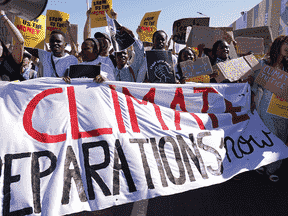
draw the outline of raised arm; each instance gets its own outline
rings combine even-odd
[[[78,56],[79,53],[78,52],[76,44],[74,40],[73,39],[71,32],[71,25],[69,21],[67,19],[65,24],[67,27],[67,32],[69,43],[71,47],[71,49],[72,55],[77,56]]]
[[[90,16],[92,8],[90,8],[86,13],[87,18],[85,24],[84,28],[83,37],[84,41],[89,38],[91,38],[91,21]]]
[[[16,63],[19,64],[22,62],[24,50],[24,43],[25,41],[22,35],[12,22],[10,21],[3,10],[0,11],[0,16],[5,26],[8,30],[9,32],[12,36],[15,41],[15,45],[13,47],[12,56]]]

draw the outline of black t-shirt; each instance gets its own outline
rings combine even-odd
[[[10,81],[18,80],[22,81],[25,79],[20,75],[21,64],[17,64],[14,59],[12,55],[10,53],[9,55],[4,57],[2,55],[3,60],[1,61],[0,68],[0,73],[1,79],[4,74],[4,77],[9,77]]]

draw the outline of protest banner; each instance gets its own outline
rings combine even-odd
[[[224,39],[223,38],[224,36],[224,32],[220,29],[202,26],[192,26],[192,30],[188,38],[187,42],[187,46],[190,47],[196,47],[200,44],[202,44],[204,43],[206,48],[212,48],[213,44],[218,40]]]
[[[237,30],[233,31],[235,39],[237,37],[250,37],[263,38],[264,40],[265,52],[267,51],[271,44],[274,40],[274,38],[272,35],[270,26],[260,26],[262,27],[257,27],[242,29]]]
[[[117,20],[110,18],[106,13],[106,18],[109,31],[112,42],[113,47],[115,52],[118,52],[126,49],[130,47],[135,41],[133,37],[125,31],[122,31],[120,30],[121,26],[117,21]]]
[[[91,6],[92,8],[90,17],[91,19],[91,28],[95,28],[105,26],[107,26],[106,16],[105,13],[107,13],[111,18],[110,12],[112,8],[112,0],[92,0],[92,4]]]
[[[260,70],[262,67],[258,60],[257,59],[253,54],[249,55],[243,57],[251,68],[252,68],[253,71]]]
[[[71,65],[69,69],[68,76],[71,78],[94,78],[98,75],[100,74],[100,66],[96,65]]]
[[[155,83],[176,83],[175,76],[175,74],[173,66],[172,55],[171,51],[159,51],[152,50],[150,51],[146,51],[146,55],[148,72],[148,78],[150,82]]]
[[[45,30],[46,28],[46,16],[42,15],[40,15],[36,20],[30,21],[25,20],[16,16],[15,19],[14,24],[18,29],[21,33],[25,41],[24,46],[27,47],[35,48],[40,49],[44,49]]]
[[[242,79],[247,79],[249,75],[250,75],[254,72],[253,71],[243,57],[235,59],[233,59],[228,61],[217,63],[217,64],[213,66],[213,70],[218,73],[218,76],[215,78],[218,83],[222,82],[223,80],[227,79],[232,82]]]
[[[174,36],[173,40],[177,43],[182,44],[186,44],[186,42],[185,38],[187,37],[186,34],[187,27],[195,25],[200,26],[209,26],[210,18],[208,17],[204,17],[206,18],[187,18],[174,21],[173,26],[173,36]]]
[[[182,62],[180,62],[180,67],[181,65],[182,72],[185,77],[190,78],[203,75],[208,75],[213,73],[212,67],[208,56],[206,56],[202,58],[197,58],[196,61],[189,60]]]
[[[141,21],[140,26],[141,31],[139,33],[139,37],[142,42],[148,42],[152,43],[153,42],[152,39],[153,34],[157,31],[157,24],[159,16],[161,11],[158,11],[154,12],[146,12]]]
[[[238,54],[245,54],[251,51],[255,54],[258,55],[263,55],[264,53],[264,39],[262,38],[244,37],[236,37],[235,39],[237,43],[237,49],[236,49]]]
[[[283,99],[279,97],[274,94],[273,94],[268,106],[267,113],[269,113],[278,116],[288,119],[288,102]]]
[[[46,17],[46,35],[45,42],[48,43],[49,43],[49,39],[52,31],[55,30],[60,30],[65,33],[66,33],[67,27],[65,27],[65,24],[66,20],[69,20],[69,14],[67,14],[67,13],[55,10],[47,10]]]
[[[255,82],[262,86],[264,88],[270,91],[276,95],[277,96],[287,101],[288,103],[288,82],[287,78],[288,78],[287,72],[271,67],[267,65],[267,66],[262,67],[262,69],[258,75],[255,80]]]
[[[64,215],[82,211],[94,211],[141,200],[170,195],[221,183],[244,171],[252,170],[287,157],[288,149],[283,142],[267,129],[256,112],[250,113],[250,93],[248,84],[225,85],[221,84],[187,84],[183,85],[118,82],[107,82],[103,84],[95,84],[92,80],[84,82],[80,79],[72,79],[72,85],[67,85],[61,78],[40,78],[17,83],[10,82],[0,86],[0,111],[3,115],[0,119],[0,131],[1,143],[0,156],[2,165],[0,178],[1,204],[0,210],[2,215]]]

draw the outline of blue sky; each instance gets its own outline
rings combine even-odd
[[[163,29],[171,36],[173,22],[179,19],[193,17],[202,17],[196,12],[200,12],[210,17],[210,26],[228,26],[241,16],[240,12],[249,10],[257,4],[261,2],[261,0],[189,0],[179,0],[177,1],[169,0],[113,0],[113,8],[118,14],[118,22],[127,27],[136,33],[136,29],[145,13],[155,11],[161,10],[161,12],[158,21],[158,29]],[[65,0],[61,1],[53,0],[48,0],[47,6],[43,14],[46,14],[47,9],[63,11],[70,14],[70,22],[73,23],[78,24],[78,41],[81,45],[83,41],[83,30],[86,18],[87,5],[85,0]],[[92,36],[96,31],[104,32],[106,28],[92,28]],[[89,0],[89,4],[91,5],[92,0]]]

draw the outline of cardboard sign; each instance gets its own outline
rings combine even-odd
[[[187,42],[187,46],[190,47],[196,47],[200,44],[204,43],[206,48],[212,48],[213,44],[218,40],[219,40],[223,39],[224,33],[222,30],[215,28],[208,27],[202,26],[192,26],[192,30],[188,38]]]
[[[190,78],[203,75],[208,75],[213,73],[212,67],[210,62],[209,57],[206,56],[202,58],[199,58],[195,61],[190,60],[182,62],[180,62],[180,67],[181,65],[182,72],[185,77]]]
[[[46,26],[46,16],[42,15],[40,15],[36,20],[30,21],[25,20],[16,16],[15,19],[14,24],[22,34],[25,41],[24,46],[27,47],[35,48],[40,49],[44,49],[45,30]]]
[[[235,59],[239,57],[238,56],[236,52],[235,46],[234,45],[232,41],[230,44],[229,53],[229,55],[231,59]]]
[[[98,27],[107,26],[106,16],[105,13],[107,13],[111,18],[110,13],[110,12],[112,8],[112,0],[92,0],[92,4],[91,6],[92,8],[90,17],[91,21],[91,28],[96,28]]]
[[[281,98],[282,98],[288,102],[288,73],[284,71],[268,66],[264,66],[258,76],[256,77],[255,82],[262,86],[266,89],[272,92],[277,96]]]
[[[116,52],[124,50],[128,48],[135,42],[134,38],[125,31],[121,32],[120,31],[119,29],[121,26],[116,20],[112,19],[106,14],[106,17],[108,26],[110,33],[111,38],[112,40],[112,44],[115,51]]]
[[[253,54],[250,55],[242,57],[245,59],[248,64],[252,69],[254,71],[261,69],[262,67],[258,60],[257,59]]]
[[[66,33],[67,27],[65,27],[65,21],[68,20],[69,20],[69,14],[55,10],[47,10],[46,17],[46,33],[45,42],[48,43],[49,43],[49,39],[52,31],[55,30],[60,30],[65,33]]]
[[[174,68],[172,59],[172,55],[171,51],[162,51],[158,50],[160,51],[147,51],[146,54],[148,73],[148,78],[150,82],[155,83],[176,83],[175,76]]]
[[[285,100],[278,97],[274,94],[273,94],[270,101],[267,111],[267,113],[268,113],[282,117],[288,119],[288,102],[285,101]]]
[[[69,77],[72,78],[94,78],[98,75],[100,74],[100,66],[96,65],[71,65],[69,69]]]
[[[76,45],[78,41],[78,24],[71,24],[70,30],[72,37],[73,40]],[[66,37],[68,43],[68,38],[67,33],[66,31]]]
[[[181,44],[185,44],[187,40],[185,42],[186,35],[186,31],[188,26],[194,26],[192,25],[199,26],[209,26],[210,18],[208,17],[204,18],[188,18],[177,20],[173,23],[173,31],[174,41],[177,43]]]
[[[237,37],[250,37],[263,38],[264,40],[264,45],[265,49],[268,49],[270,45],[273,41],[274,39],[272,35],[270,26],[260,26],[262,27],[257,27],[251,28],[241,29],[233,31],[235,39]]]
[[[213,70],[219,74],[215,79],[219,83],[226,79],[227,79],[231,82],[238,81],[236,80],[242,79],[246,79],[253,72],[249,65],[248,64],[244,59],[242,56],[241,58],[233,59],[228,61],[217,63],[217,64],[213,66]]]
[[[208,75],[203,75],[201,76],[193,77],[186,79],[186,83],[190,82],[203,83],[210,83],[210,76]]]
[[[141,32],[139,32],[139,36],[141,41],[144,42],[148,42],[152,43],[152,37],[155,31],[156,33],[157,29],[157,26],[158,18],[160,14],[161,11],[157,11],[155,12],[149,12],[145,13],[145,14],[142,19],[140,24]]]
[[[237,53],[240,54],[244,54],[250,52],[248,51],[252,51],[255,54],[260,55],[264,54],[264,39],[262,38],[243,37],[242,37],[237,37],[235,39],[237,43]]]

